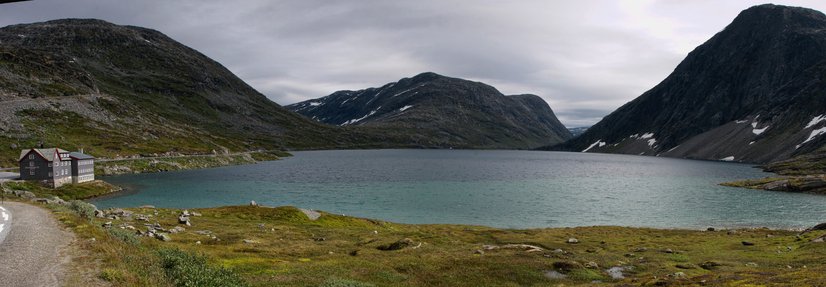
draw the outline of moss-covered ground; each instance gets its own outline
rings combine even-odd
[[[260,161],[266,161],[277,160],[281,157],[291,156],[291,154],[281,151],[263,151],[259,152],[244,153],[231,155],[202,155],[171,157],[152,157],[95,162],[95,175],[100,176],[124,174],[145,173],[163,172],[167,171],[196,169],[248,164],[254,164]]]
[[[186,231],[170,234],[172,241],[166,242],[141,236],[141,245],[128,252],[89,246],[104,258],[126,259],[147,254],[143,260],[155,260],[151,254],[156,250],[173,248],[209,256],[208,264],[232,269],[253,286],[319,286],[332,280],[370,284],[377,286],[493,286],[624,285],[647,286],[690,285],[730,286],[753,285],[815,286],[826,284],[826,243],[809,242],[821,234],[814,231],[798,236],[799,232],[785,230],[751,229],[709,231],[636,228],[607,226],[518,230],[456,225],[409,225],[324,213],[316,220],[310,220],[301,210],[291,207],[228,206],[216,208],[189,210],[202,216],[190,216],[192,226],[178,224],[177,216],[182,210],[141,208],[127,209],[140,214],[152,215],[147,223],[98,219],[88,224],[98,226],[105,221],[112,221],[112,227],[127,224],[145,232],[144,224],[158,223],[164,228],[183,227]],[[129,285],[144,281],[140,264],[125,264],[107,268],[103,274],[117,285]],[[605,269],[625,266],[624,279],[612,278]],[[74,226],[80,238],[100,237],[104,235]],[[394,242],[401,242],[399,250],[385,251]],[[209,231],[209,235],[197,234],[196,231]],[[566,243],[573,237],[580,243]]]

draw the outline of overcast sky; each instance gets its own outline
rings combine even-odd
[[[0,26],[65,18],[95,18],[122,25],[133,25],[155,29],[219,62],[276,103],[285,105],[328,95],[338,90],[356,90],[379,86],[427,71],[487,83],[507,95],[531,93],[543,97],[566,127],[590,126],[623,104],[635,98],[664,79],[689,52],[721,30],[744,9],[766,2],[744,0],[598,1],[479,1],[420,0],[412,1],[257,1],[163,0],[151,1],[34,0],[0,5]],[[807,7],[826,12],[826,0],[787,0],[775,4]]]

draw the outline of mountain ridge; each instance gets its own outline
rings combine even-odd
[[[616,110],[575,139],[548,149],[575,151],[606,152],[762,163],[786,159],[817,150],[826,142],[825,138],[808,139],[813,129],[818,128],[823,124],[805,127],[811,120],[826,113],[820,90],[826,59],[826,15],[812,9],[764,4],[745,9],[724,29],[688,54],[669,76],[656,86]]]
[[[532,148],[566,140],[573,136],[561,124],[545,101],[538,96],[529,94],[506,96],[488,84],[443,76],[432,72],[425,72],[410,78],[404,78],[377,88],[369,88],[356,91],[338,91],[324,97],[296,103],[285,107],[326,124],[345,126],[366,126],[405,129],[412,133],[430,134],[447,141],[469,146],[491,148]]]

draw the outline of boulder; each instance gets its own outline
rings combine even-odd
[[[763,188],[766,190],[775,191],[790,191],[790,186],[789,181],[784,179],[785,180],[781,180],[775,181],[765,185]]]
[[[756,244],[754,243],[749,241],[745,241],[745,240],[741,242],[744,246],[752,246]]]
[[[820,180],[815,180],[817,181],[812,181],[801,184],[795,187],[796,190],[801,191],[807,191],[821,188],[826,187],[826,181]]]
[[[414,245],[412,240],[408,238],[404,238],[396,242],[379,246],[378,245],[377,249],[385,251],[389,251],[400,250],[406,247],[413,246],[415,246]]]
[[[187,211],[183,211],[178,217],[178,220],[179,224],[185,224],[189,226],[190,225],[190,221],[188,212]]]
[[[566,242],[566,243],[573,244],[577,244],[579,243],[577,239],[575,238],[569,238]]]
[[[185,228],[178,226],[175,227],[168,232],[174,233],[176,233],[180,232],[185,231]]]
[[[250,206],[258,206],[258,205],[254,200],[250,202]]]
[[[168,242],[172,240],[170,236],[168,234],[164,233],[159,233],[154,236],[161,241]]]

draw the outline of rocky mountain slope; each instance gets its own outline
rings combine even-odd
[[[826,142],[826,95],[826,14],[810,9],[766,4],[745,9],[723,30],[691,52],[666,79],[634,100],[624,105],[579,136],[553,148],[560,150],[638,154],[717,160],[727,160],[762,163],[786,159],[818,151]]]
[[[343,126],[381,127],[402,130],[462,146],[494,148],[534,148],[544,145],[559,143],[572,137],[571,133],[560,123],[547,103],[536,95],[504,96],[494,88],[486,84],[448,77],[428,72],[377,88],[372,88],[356,91],[339,91],[327,96],[286,106],[289,109],[327,124]]]
[[[82,147],[86,153],[101,157],[114,157],[173,153],[194,154],[265,149],[386,147],[405,147],[410,137],[380,130],[358,129],[325,125],[288,110],[271,101],[241,80],[220,64],[200,53],[179,43],[157,31],[139,27],[117,25],[103,21],[86,19],[64,19],[39,23],[15,25],[0,28],[0,166],[14,166],[20,149],[41,146],[58,146],[72,151]]]

